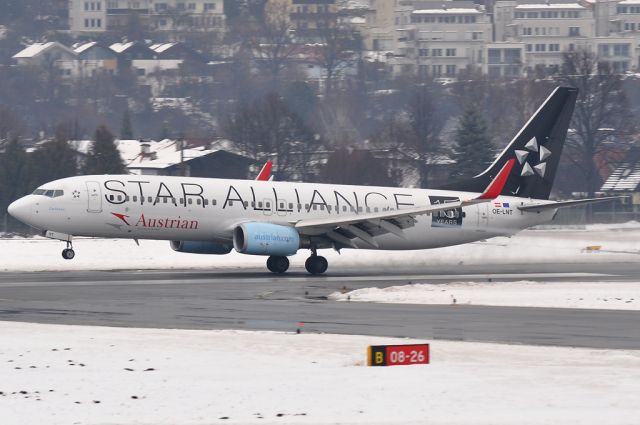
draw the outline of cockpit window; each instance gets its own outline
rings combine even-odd
[[[64,195],[64,191],[62,190],[51,190],[41,189],[37,189],[31,194],[36,195],[41,195],[46,196],[52,198],[56,197],[60,197]]]

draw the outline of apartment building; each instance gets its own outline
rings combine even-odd
[[[69,0],[69,28],[72,34],[111,32],[118,32],[130,25],[139,25],[149,31],[183,31],[206,32],[220,32],[225,30],[224,5],[224,0]]]
[[[482,6],[475,5],[472,1],[443,2],[420,2],[416,4],[403,3],[396,11],[397,35],[396,50],[398,54],[396,70],[404,73],[408,72],[438,78],[444,77],[451,78],[457,77],[462,70],[482,67],[484,60],[484,45],[492,41],[492,28],[490,17]]]

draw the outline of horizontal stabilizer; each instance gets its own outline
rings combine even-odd
[[[615,196],[611,197],[606,197],[585,199],[564,201],[545,203],[535,204],[517,207],[523,211],[541,211],[550,209],[554,209],[570,207],[586,204],[595,203],[620,199],[628,198],[628,196]]]

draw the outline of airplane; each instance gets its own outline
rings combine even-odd
[[[267,181],[271,165],[266,164],[256,180],[237,180],[168,176],[126,175],[88,175],[65,178],[44,184],[32,193],[13,202],[7,210],[15,218],[42,231],[43,236],[67,242],[61,256],[66,260],[74,259],[73,236],[114,238],[169,240],[172,250],[184,253],[223,255],[235,250],[241,254],[267,256],[267,269],[274,273],[285,273],[289,267],[289,258],[303,248],[311,253],[305,263],[306,270],[313,275],[324,274],[329,266],[326,258],[317,254],[320,249],[418,250],[463,244],[498,236],[510,236],[526,228],[551,221],[559,208],[613,199],[617,197],[574,200],[559,202],[548,200],[576,100],[577,88],[557,87],[489,167],[473,178],[438,189],[417,189]]]

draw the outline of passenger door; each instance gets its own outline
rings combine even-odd
[[[86,182],[86,185],[88,197],[88,203],[87,212],[92,213],[98,213],[102,212],[102,202],[101,191],[99,182],[88,181],[90,182]]]

